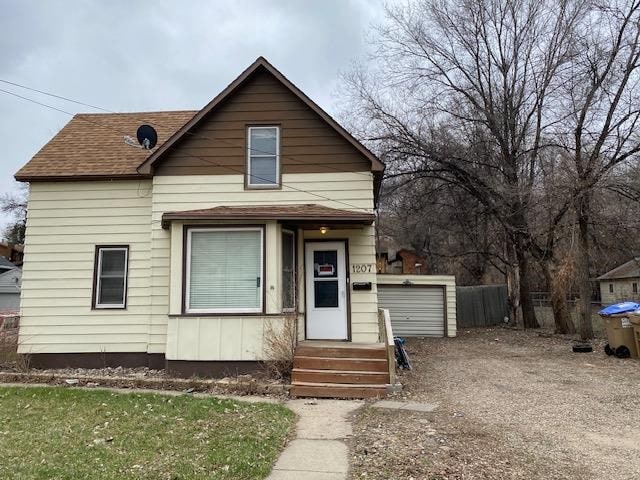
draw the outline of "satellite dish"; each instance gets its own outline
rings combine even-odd
[[[139,143],[143,148],[148,150],[152,149],[156,146],[158,137],[156,130],[151,126],[146,124],[142,124],[137,130],[137,139]]]

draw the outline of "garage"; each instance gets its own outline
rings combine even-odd
[[[429,337],[455,336],[455,278],[450,276],[407,275],[378,275],[378,307],[384,309],[388,309],[394,335],[406,337],[416,336]]]

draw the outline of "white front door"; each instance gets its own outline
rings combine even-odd
[[[345,242],[310,242],[305,244],[306,298],[306,339],[327,340],[331,339],[344,340],[348,339],[347,318],[347,295],[346,272]]]

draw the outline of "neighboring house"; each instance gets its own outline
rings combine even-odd
[[[390,258],[389,252],[382,252],[377,255],[377,272],[381,274],[410,274],[427,275],[427,262],[425,257],[419,255],[416,251],[407,249],[400,249]]]
[[[601,301],[603,305],[607,305],[623,301],[640,301],[640,256],[629,261],[596,278],[599,282],[601,295]]]
[[[22,270],[4,257],[0,257],[0,314],[5,314],[19,311],[20,305],[20,294]]]
[[[15,175],[17,180],[30,183],[22,291],[19,353],[29,353],[32,366],[102,366],[106,364],[164,366],[180,374],[252,371],[265,356],[264,335],[271,324],[278,328],[287,316],[298,317],[298,340],[315,339],[368,343],[379,341],[373,215],[384,164],[264,59],[260,58],[201,110],[112,114],[78,114]],[[123,136],[135,136],[137,126],[147,123],[157,128],[159,145],[150,151],[125,144]]]
[[[0,257],[4,257],[17,266],[21,266],[23,262],[23,245],[16,245],[5,243],[0,243]]]

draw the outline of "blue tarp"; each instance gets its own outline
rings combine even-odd
[[[600,316],[609,316],[618,314],[627,313],[633,312],[640,309],[640,304],[634,302],[628,301],[614,304],[606,307],[598,312]]]

